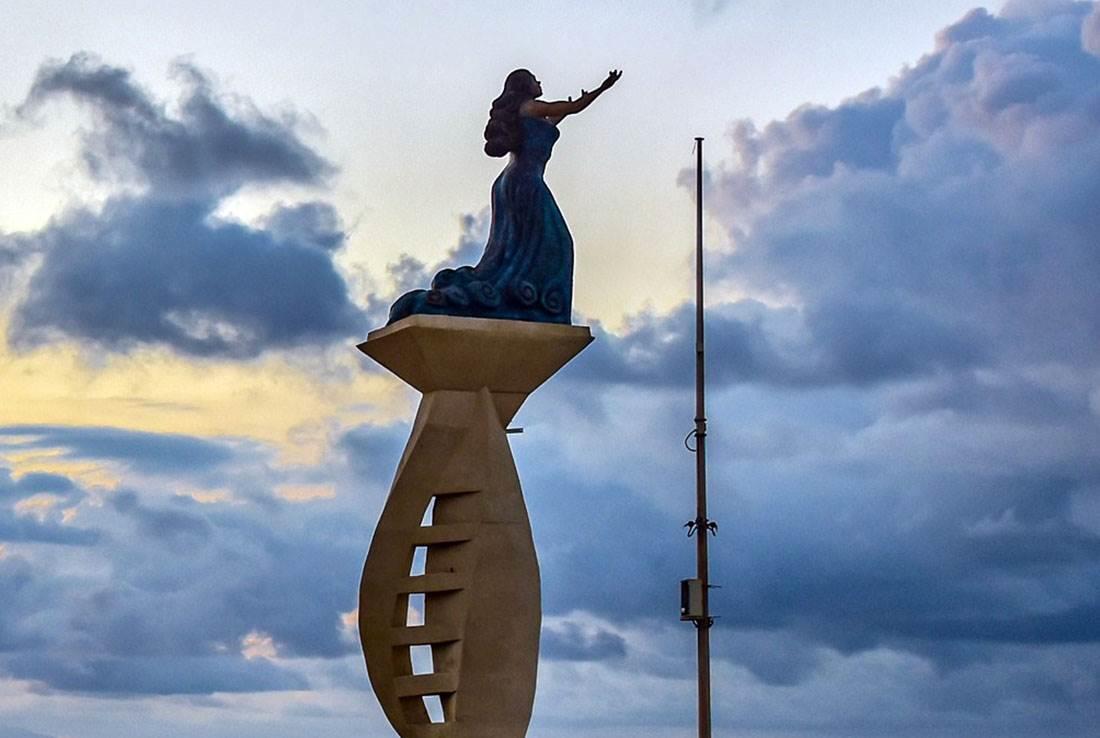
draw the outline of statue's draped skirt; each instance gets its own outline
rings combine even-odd
[[[436,274],[429,290],[415,290],[402,295],[390,309],[389,324],[412,314],[436,314],[563,323],[571,323],[573,242],[565,221],[543,177],[553,146],[560,134],[556,126],[542,119],[523,117],[520,122],[522,129],[522,146],[493,184],[491,201],[492,215],[491,227],[485,250],[477,265],[443,270]]]

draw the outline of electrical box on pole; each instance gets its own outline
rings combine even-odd
[[[701,579],[694,578],[681,580],[681,597],[680,620],[685,621],[697,620],[704,617],[703,600],[703,583]]]

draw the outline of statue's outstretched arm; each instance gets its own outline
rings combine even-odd
[[[521,108],[521,113],[528,116],[548,119],[555,124],[567,116],[580,112],[586,108],[601,94],[615,84],[622,75],[621,70],[611,70],[605,80],[593,91],[582,90],[580,95],[575,101],[572,97],[565,101],[550,101],[532,100],[525,103]]]

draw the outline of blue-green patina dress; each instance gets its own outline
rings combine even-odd
[[[556,126],[540,118],[522,117],[522,145],[493,184],[491,201],[492,215],[491,228],[484,253],[476,266],[442,270],[434,277],[429,290],[414,290],[403,295],[391,306],[388,323],[392,323],[413,314],[435,314],[562,323],[570,323],[572,294],[573,242],[563,216],[543,178],[545,167],[560,133]]]

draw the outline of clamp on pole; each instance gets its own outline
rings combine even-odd
[[[688,530],[687,537],[692,537],[699,530],[705,530],[713,535],[717,536],[718,524],[716,521],[703,518],[695,518],[697,519],[687,521],[684,525]]]

